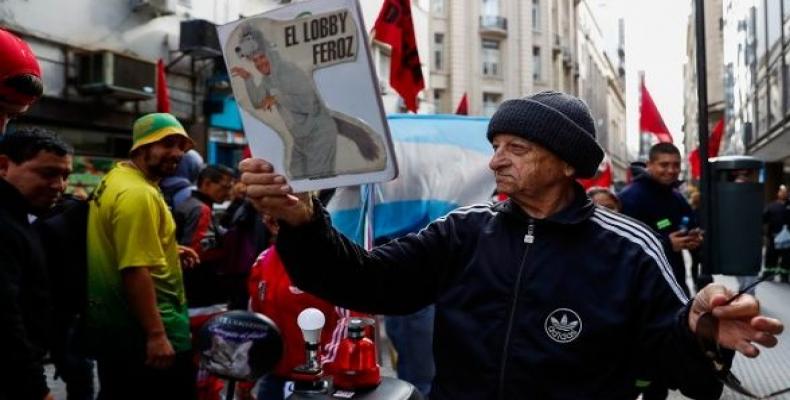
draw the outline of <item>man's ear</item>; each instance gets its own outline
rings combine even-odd
[[[566,162],[565,164],[564,162],[564,169],[563,171],[566,177],[574,177],[576,174],[575,168]]]

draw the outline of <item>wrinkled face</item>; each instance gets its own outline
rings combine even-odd
[[[679,154],[659,153],[653,158],[647,162],[647,171],[655,180],[664,185],[671,185],[677,181],[680,173],[681,160]]]
[[[4,102],[0,99],[0,134],[4,133],[9,121],[15,118],[19,115],[27,111],[29,107],[28,105],[20,105],[9,103]]]
[[[184,137],[177,135],[170,135],[159,141],[143,147],[139,150],[143,152],[143,158],[144,166],[150,178],[154,178],[159,179],[174,175],[179,163],[188,147],[189,143]]]
[[[610,195],[606,193],[597,193],[590,198],[595,204],[609,209],[616,212],[620,211],[620,207],[617,201]]]
[[[210,180],[203,181],[201,185],[200,191],[209,197],[215,203],[221,203],[229,199],[232,187],[232,180],[230,176],[224,176],[217,182],[213,182]]]
[[[271,72],[271,65],[269,60],[264,54],[258,53],[252,56],[252,61],[259,72],[264,75],[269,75]]]
[[[72,170],[72,155],[61,156],[51,152],[42,150],[32,159],[16,164],[6,156],[0,154],[0,176],[16,188],[36,211],[44,211],[52,207],[66,189],[68,178]]]
[[[495,136],[492,142],[494,154],[489,163],[489,167],[495,174],[497,191],[512,196],[523,194],[529,196],[538,195],[544,188],[556,185],[570,178],[574,173],[573,169],[566,163],[542,146],[512,134],[502,133]]]

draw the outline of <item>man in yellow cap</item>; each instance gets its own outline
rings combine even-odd
[[[190,268],[197,260],[197,255],[190,249],[179,247],[176,238],[176,226],[158,186],[159,180],[174,173],[185,151],[193,147],[193,143],[178,120],[170,114],[159,113],[142,116],[134,124],[130,160],[118,163],[103,179],[90,202],[87,239],[88,245],[88,297],[87,332],[97,360],[101,391],[99,399],[191,399],[195,397],[195,369],[191,359],[190,331],[181,267]]]

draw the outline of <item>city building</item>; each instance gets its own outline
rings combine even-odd
[[[788,69],[790,62],[790,1],[766,0],[724,0],[723,8],[724,60],[724,81],[726,97],[725,115],[727,123],[722,146],[726,154],[748,154],[764,160],[766,164],[766,191],[771,199],[779,184],[790,182],[790,103],[788,99],[790,84]]]
[[[517,97],[548,89],[554,89],[576,94],[578,90],[575,75],[578,70],[575,57],[576,41],[575,29],[576,21],[574,0],[431,0],[429,36],[432,59],[430,66],[430,96],[438,113],[453,113],[465,94],[468,100],[470,115],[491,115],[504,99]]]
[[[550,89],[571,93],[587,101],[596,117],[599,140],[612,160],[614,180],[625,180],[628,156],[625,144],[624,45],[624,30],[621,18],[609,18],[613,23],[609,43],[604,36],[595,12],[607,1],[551,0],[430,0],[430,94],[436,113],[454,113],[463,97],[467,98],[469,114],[491,116],[504,99],[515,98]]]
[[[578,95],[588,103],[596,120],[597,139],[606,152],[611,164],[614,182],[626,182],[629,162],[626,141],[626,123],[624,81],[624,68],[623,33],[617,35],[620,68],[615,68],[606,48],[608,47],[591,2],[583,0],[578,3],[577,10],[578,63],[579,67],[578,84]],[[622,24],[618,23],[618,31],[623,32],[619,28]]]

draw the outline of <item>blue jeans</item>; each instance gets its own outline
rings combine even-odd
[[[386,326],[387,334],[394,346],[398,354],[397,372],[399,378],[412,384],[427,398],[431,388],[431,384],[435,374],[435,368],[433,358],[434,305],[432,305],[413,314],[405,316],[386,316]]]

